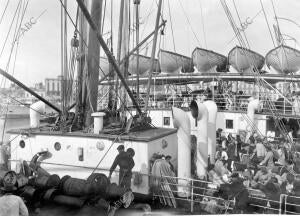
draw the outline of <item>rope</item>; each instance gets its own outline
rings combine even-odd
[[[266,14],[262,1],[263,0],[260,0],[261,7],[263,11],[266,23],[268,27],[269,32],[273,43],[274,47],[276,46],[274,40],[271,30],[269,24]]]
[[[240,44],[244,47],[246,47],[246,45],[243,39],[240,35],[239,30],[236,26],[233,18],[225,1],[223,0],[221,3],[228,18],[233,29],[239,40]],[[286,138],[292,142],[289,137],[282,122],[278,120],[280,116],[281,115],[273,112],[274,103],[270,102],[272,101],[267,100],[267,105],[273,108],[271,109],[272,115],[276,117],[275,119],[275,123],[281,131],[286,137]],[[265,81],[262,78],[259,73],[257,68],[255,67],[254,66],[255,71],[253,71],[254,76],[255,74],[256,81],[261,85],[258,85],[260,89],[263,86]],[[246,38],[246,35],[244,31],[244,35]],[[249,61],[249,57],[247,60]],[[252,61],[252,65],[254,65]],[[248,46],[249,48],[249,43]],[[246,53],[245,54],[246,56]]]
[[[0,24],[1,24],[4,16],[6,12],[9,2],[9,0],[7,0],[4,11],[3,12],[0,19]]]
[[[78,29],[76,26],[75,22],[74,22],[69,13],[67,10],[67,9],[63,3],[62,0],[59,0],[63,8],[66,12],[66,13],[70,20],[76,31],[79,35],[80,36],[83,43],[86,48],[88,47],[87,42],[82,38],[84,38],[82,34]],[[106,75],[100,66],[99,67],[100,70],[104,76]],[[93,55],[92,58],[96,59],[95,55],[94,57]]]
[[[13,18],[13,22],[11,24],[9,29],[9,33],[7,35],[6,40],[7,40],[9,34],[11,30],[15,17],[15,16],[18,11],[16,26],[13,38],[13,42],[9,57],[6,67],[6,71],[8,71],[12,55],[16,42],[17,32],[19,32],[25,14],[29,1],[25,4],[24,5],[23,13],[20,20],[18,31],[17,30],[18,22],[21,11],[21,6],[23,6],[19,3],[23,3],[19,1],[16,11]],[[6,127],[8,112],[8,107],[9,103],[7,103],[6,106],[6,111],[5,115],[4,124],[2,132],[2,136],[1,141],[3,141],[4,137],[4,132]],[[13,67],[13,73],[14,75],[14,71],[16,59],[19,43],[20,42],[17,42],[17,46],[15,56]],[[2,81],[0,86],[5,86],[6,82],[6,79],[3,77]],[[6,41],[5,41],[4,45],[6,44]],[[3,50],[4,48],[5,46],[3,46]]]
[[[201,44],[193,28],[192,27],[192,26],[188,17],[185,10],[184,9],[180,1],[181,0],[178,0],[179,3],[181,7],[187,21],[190,27],[193,34],[197,41],[199,45]]]
[[[201,0],[198,1],[200,5],[201,17],[202,28],[204,40],[205,46],[207,50],[207,44],[205,30],[204,23],[203,10],[201,2]]]
[[[8,38],[9,35],[15,19],[16,17],[17,11],[18,13],[20,9],[19,9],[21,5],[21,0],[19,0],[19,2],[17,6],[17,9],[16,9],[14,14],[13,17],[12,21],[9,27],[9,30],[7,34],[3,45],[0,53],[0,57],[2,56],[4,48],[5,48]]]

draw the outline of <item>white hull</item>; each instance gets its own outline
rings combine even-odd
[[[185,73],[189,73],[194,71],[192,63],[192,59],[186,56],[181,55],[173,52],[162,50],[160,50],[159,53],[159,60],[161,68],[161,71],[168,73],[174,74],[182,72]]]
[[[300,68],[300,51],[293,48],[287,46],[281,45],[272,50],[268,52],[265,58],[266,58],[266,63],[269,68],[270,66],[278,72],[278,73],[285,74],[297,72]]]
[[[11,142],[11,149],[15,149],[11,153],[11,167],[14,171],[17,166],[17,160],[24,160],[29,161],[36,153],[46,149],[52,154],[52,157],[46,160],[42,165],[45,170],[53,174],[57,174],[61,177],[69,175],[75,178],[87,179],[103,157],[102,163],[100,163],[96,172],[107,174],[118,152],[117,149],[118,145],[123,144],[126,148],[133,148],[135,151],[133,173],[138,173],[142,174],[142,181],[140,185],[133,184],[135,174],[133,174],[131,187],[134,192],[145,194],[149,194],[149,185],[150,159],[155,152],[160,152],[166,155],[171,155],[177,163],[177,137],[176,130],[168,130],[163,136],[152,139],[147,139],[145,135],[141,135],[140,139],[131,139],[125,138],[118,142],[114,142],[113,134],[104,136],[82,133],[68,133],[62,134],[58,132],[33,132],[26,136],[19,136]],[[112,176],[112,182],[118,183],[119,175],[116,171]],[[25,143],[24,149],[19,145],[22,139]],[[55,147],[58,142],[61,147],[58,151]],[[164,146],[161,144],[165,141],[168,145]],[[157,134],[157,132],[152,132],[152,135]],[[13,132],[12,137],[17,136]]]
[[[237,46],[231,50],[228,55],[228,60],[230,65],[239,72],[242,73],[251,73],[250,69],[256,68],[259,70],[263,67],[264,63],[264,57],[261,55],[251,50]]]

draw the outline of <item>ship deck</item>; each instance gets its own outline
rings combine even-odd
[[[179,84],[184,85],[182,84],[195,83],[199,83],[199,81],[209,82],[220,79],[224,81],[241,81],[248,82],[252,83],[256,81],[257,77],[252,74],[232,73],[191,73],[173,74],[161,73],[152,77],[151,83],[157,85],[163,85],[167,83]],[[292,75],[294,76],[283,74],[261,74],[260,77],[269,83],[286,82],[300,82],[300,75]],[[127,80],[129,85],[136,85],[136,76],[130,76]],[[139,79],[140,84],[146,84],[148,81],[148,76],[140,76]],[[98,84],[105,85],[109,85],[115,82],[113,81],[103,81]]]

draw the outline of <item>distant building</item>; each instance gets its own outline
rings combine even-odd
[[[62,80],[62,76],[58,76],[57,78],[46,78],[45,81],[45,92],[47,97],[60,96],[61,94],[61,88]]]

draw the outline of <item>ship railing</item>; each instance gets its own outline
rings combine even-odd
[[[284,214],[300,214],[300,198],[299,196],[295,196],[284,194],[281,195],[281,196],[284,204],[281,210],[281,213]]]
[[[284,115],[296,116],[300,114],[300,100],[298,105],[296,102],[294,105],[290,103],[284,99],[283,101],[279,101],[271,100],[273,104],[272,106],[269,106],[270,100],[268,97],[261,97],[260,102],[261,106],[257,113],[268,115],[273,115],[271,114],[275,112],[279,114]],[[216,103],[219,111],[228,111],[243,112],[247,112],[247,109],[249,101],[247,97],[243,96],[244,97],[239,98],[235,94],[233,98],[228,97],[224,97],[224,95],[217,95],[213,99]],[[169,109],[174,106],[181,108],[188,108],[191,102],[194,98],[192,96],[188,97],[174,97],[174,98],[165,96],[167,97],[153,98],[153,97],[149,99],[149,107],[153,109]],[[141,106],[143,106],[144,102],[140,102]]]
[[[256,189],[248,188],[249,195],[250,201],[249,205],[254,208],[254,211],[258,213],[276,213],[281,214],[282,212],[282,208],[284,204],[283,194],[278,197],[279,198],[278,200],[274,199],[270,199],[261,191]]]
[[[214,192],[217,192],[217,186],[210,182],[202,180],[183,178],[169,176],[159,177],[153,176],[151,177],[159,179],[158,189],[153,193],[153,196],[160,199],[165,204],[169,203],[172,207],[176,207],[176,201],[186,201],[191,213],[195,211],[203,210],[212,213],[219,213],[221,212],[226,213],[232,210],[235,203],[234,199],[228,200],[214,196]],[[186,182],[183,184],[178,182]]]
[[[213,204],[218,207],[219,210],[223,210],[225,213],[233,209],[235,203],[235,199],[228,200],[222,199],[224,198],[214,196],[214,192],[217,192],[217,185],[212,182],[196,179],[175,177],[173,176],[155,176],[150,174],[142,173],[134,171],[133,174],[137,174],[151,178],[160,180],[159,183],[160,186],[167,186],[165,187],[160,187],[160,192],[165,192],[164,194],[154,193],[153,191],[153,197],[156,197],[164,199],[173,199],[178,200],[187,201],[191,212],[200,207],[200,208],[205,210],[205,205],[209,201],[217,201]],[[256,207],[260,212],[265,212],[270,210],[279,214],[300,214],[300,196],[294,196],[283,194],[280,195],[280,199],[276,200],[268,199],[265,194],[261,191],[256,189],[248,188],[249,196],[251,199],[250,206]],[[40,164],[61,166],[66,167],[82,168],[96,171],[95,170],[107,173],[109,172],[109,168],[98,168],[86,166],[62,164],[42,161],[41,160]],[[9,160],[13,162],[17,162],[20,160]],[[118,173],[120,171],[115,169],[114,173]],[[164,181],[167,179],[171,179],[173,181]],[[179,193],[184,194],[183,196],[178,196]],[[172,192],[173,196],[169,193],[169,196],[167,192]],[[185,182],[185,184],[181,184],[178,182]],[[172,185],[174,189],[170,190]],[[181,190],[178,190],[179,187]],[[28,163],[31,161],[27,161]],[[181,189],[185,188],[184,190]]]

